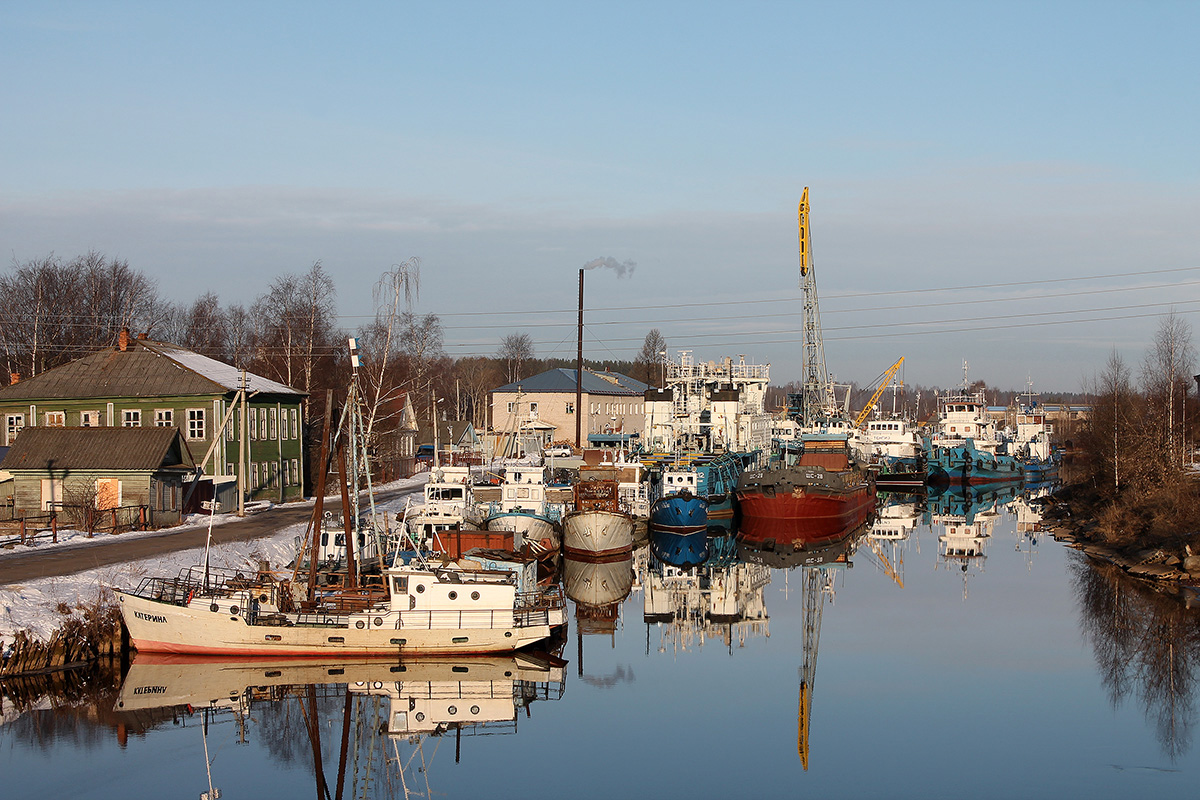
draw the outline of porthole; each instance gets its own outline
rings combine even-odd
[[[259,598],[260,602],[264,603],[268,602],[269,598],[267,594],[262,594]]]
[[[474,600],[478,600],[480,599],[480,595],[478,591],[473,591],[471,594],[471,599]]]
[[[419,593],[423,593],[425,590],[425,586],[422,584],[418,584],[416,587],[416,591]]]
[[[217,603],[212,603],[210,606],[210,611],[215,613],[219,611],[219,607]]]
[[[457,710],[456,706],[452,705],[450,706],[449,706],[447,710],[450,715],[456,715],[457,711]]]
[[[381,617],[375,617],[373,621],[375,626],[381,626],[383,621]]]
[[[230,611],[231,615],[236,615],[240,613],[240,611],[239,607],[235,605],[236,606],[231,606]]]
[[[470,714],[476,715],[480,713],[480,708],[477,704],[470,707]]]
[[[361,629],[365,628],[366,623],[362,620],[357,620],[355,624],[355,625],[357,629]]]
[[[451,600],[456,600],[458,596],[456,591],[450,591],[448,594],[448,598]]]
[[[512,636],[512,632],[510,631],[506,631],[505,633],[505,637],[507,638],[511,638]]]
[[[422,712],[418,712],[415,716],[416,720],[420,722],[424,721],[426,715]]]

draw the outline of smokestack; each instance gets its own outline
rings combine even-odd
[[[129,341],[129,328],[122,328],[119,334],[119,340],[118,344],[119,350],[123,352],[128,349]]]

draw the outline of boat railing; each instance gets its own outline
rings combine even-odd
[[[207,596],[227,596],[262,584],[265,576],[255,573],[247,574],[240,570],[226,568],[197,566],[182,569],[175,577],[156,577],[144,578],[133,593],[137,596],[181,606],[185,606],[195,594],[201,593]],[[274,580],[273,576],[266,576],[268,580]]]

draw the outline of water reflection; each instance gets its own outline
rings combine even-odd
[[[264,661],[255,659],[225,660],[162,656],[137,657],[126,675],[113,711],[120,728],[139,734],[164,726],[199,721],[205,768],[212,767],[209,754],[209,725],[233,723],[237,743],[256,736],[274,760],[286,763],[302,762],[309,769],[319,797],[341,797],[348,787],[351,797],[408,796],[417,781],[428,798],[429,762],[423,743],[427,738],[454,736],[456,762],[460,760],[462,738],[481,734],[516,733],[519,708],[527,710],[534,701],[558,700],[564,694],[564,662],[552,653],[521,652],[510,656],[420,657],[397,663],[376,660],[323,662],[308,660]]]
[[[983,572],[987,556],[986,551],[1002,509],[1016,497],[1020,487],[1010,483],[963,485],[931,493],[927,499],[926,522],[938,536],[938,567],[959,572],[962,577],[962,594],[964,601],[968,596],[968,578]]]
[[[1101,678],[1114,709],[1131,698],[1140,704],[1165,755],[1174,761],[1190,750],[1196,714],[1194,704],[1197,670],[1200,665],[1200,616],[1177,598],[1160,593],[1154,586],[1127,576],[1121,569],[1076,555],[1071,562],[1071,573],[1082,616],[1082,627],[1092,647]]]

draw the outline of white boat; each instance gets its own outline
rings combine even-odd
[[[515,549],[525,549],[532,555],[539,557],[558,553],[561,543],[561,536],[558,524],[565,510],[561,504],[547,502],[544,467],[510,466],[505,469],[505,478],[500,487],[500,500],[480,508],[484,527],[490,531],[513,532]]]
[[[507,652],[541,641],[566,621],[564,599],[557,587],[519,594],[516,576],[512,572],[463,569],[414,563],[384,570],[384,593],[346,592],[322,596],[310,605],[292,597],[303,588],[265,573],[247,576],[227,570],[191,568],[172,578],[147,578],[134,591],[114,590],[133,646],[141,652],[277,656],[382,655]]]
[[[921,440],[917,430],[910,421],[901,418],[869,420],[856,439],[861,458],[868,463],[891,464],[898,460],[910,460],[916,458],[921,449]]]
[[[477,529],[480,525],[471,512],[474,506],[469,467],[435,467],[424,489],[424,504],[420,506],[409,506],[398,516],[407,527],[413,541],[426,548],[432,549],[436,543],[437,533],[454,528]]]

